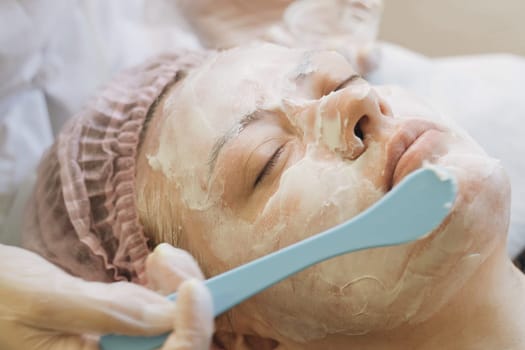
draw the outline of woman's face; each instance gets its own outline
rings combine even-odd
[[[330,51],[305,51],[265,45],[231,50],[216,54],[172,89],[157,112],[155,142],[145,150],[152,171],[162,175],[166,185],[161,196],[168,198],[171,214],[176,218],[181,244],[197,256],[207,274],[214,275],[318,233],[356,215],[377,201],[406,175],[426,162],[444,166],[458,178],[459,194],[452,213],[436,231],[425,239],[408,244],[362,251],[338,257],[314,266],[256,296],[238,308],[238,317],[231,317],[232,327],[248,327],[245,332],[264,332],[269,327],[298,341],[319,338],[329,333],[358,334],[395,327],[406,322],[417,323],[429,317],[445,303],[490,253],[495,245],[503,241],[507,222],[508,186],[498,162],[487,157],[481,149],[462,133],[430,120],[421,105],[389,88],[375,88],[359,77],[342,56]],[[235,322],[251,317],[250,326]]]

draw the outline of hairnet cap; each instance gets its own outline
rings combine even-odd
[[[24,246],[40,254],[69,272],[86,279],[103,281],[126,280],[144,283],[145,259],[149,252],[148,242],[138,217],[135,193],[135,172],[136,158],[143,128],[149,110],[165,89],[177,80],[180,72],[191,68],[201,61],[202,54],[185,53],[180,55],[163,55],[121,73],[80,113],[66,124],[53,145],[45,154],[39,166],[35,188],[30,202],[23,233]]]

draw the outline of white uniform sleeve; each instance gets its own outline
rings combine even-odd
[[[54,0],[48,3],[37,0],[1,0],[0,5],[0,22],[2,26],[0,33],[0,242],[14,244],[18,242],[21,216],[38,162],[42,154],[49,146],[65,121],[76,113],[114,73],[125,67],[135,64],[154,54],[179,48],[196,48],[199,42],[181,26],[182,22],[177,14],[176,3],[162,0],[138,1],[119,0],[109,2],[105,0]]]

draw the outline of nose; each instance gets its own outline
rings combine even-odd
[[[354,160],[360,157],[366,150],[368,141],[373,138],[373,130],[391,114],[388,105],[380,99],[374,89],[367,84],[363,83],[343,89],[328,95],[319,100],[315,114],[317,129],[316,141],[329,150],[339,154],[343,159]]]

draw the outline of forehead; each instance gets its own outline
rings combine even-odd
[[[187,78],[180,92],[180,99],[183,104],[189,104],[188,109],[194,109],[196,104],[206,113],[206,119],[217,129],[223,129],[228,127],[236,120],[258,108],[271,109],[279,107],[285,99],[300,99],[304,91],[298,90],[298,85],[314,76],[321,78],[329,78],[333,75],[349,74],[352,69],[348,62],[340,55],[331,51],[310,51],[286,48],[274,45],[263,45],[251,47],[234,49],[220,53],[211,59]]]

